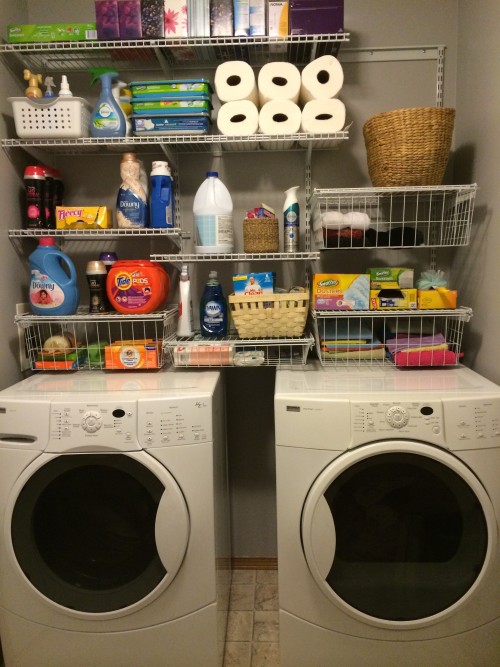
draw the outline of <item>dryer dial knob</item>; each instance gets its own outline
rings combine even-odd
[[[97,411],[87,411],[83,416],[81,424],[84,431],[89,433],[93,433],[100,429],[102,425],[102,418],[101,414]]]
[[[386,415],[386,419],[390,426],[397,428],[402,428],[408,423],[409,419],[409,415],[406,409],[401,406],[392,406],[387,410]]]

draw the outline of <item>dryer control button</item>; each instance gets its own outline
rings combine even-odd
[[[386,412],[386,420],[392,427],[397,428],[402,428],[408,423],[409,417],[408,413],[404,407],[398,406],[391,406]]]

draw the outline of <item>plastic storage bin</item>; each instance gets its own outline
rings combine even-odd
[[[90,119],[92,107],[84,98],[63,96],[54,98],[43,98],[9,97],[8,101],[12,102],[16,133],[19,138],[24,139],[34,138],[43,139],[67,139],[89,137]]]

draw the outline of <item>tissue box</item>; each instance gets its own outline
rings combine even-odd
[[[343,0],[289,0],[289,22],[291,35],[322,34],[333,34],[344,31],[344,5]]]
[[[188,21],[187,4],[186,0],[164,0],[164,27],[165,37],[183,37],[188,36]]]
[[[119,25],[118,2],[117,0],[95,0],[95,7],[97,30],[97,36],[99,40],[107,41],[108,40],[116,40],[120,38]]]
[[[444,288],[438,288],[440,289],[421,290],[417,290],[418,309],[455,309],[457,306],[457,291]]]
[[[141,6],[141,0],[119,0],[118,5],[119,30],[121,39],[140,39],[142,35]]]
[[[268,36],[284,36],[288,35],[288,1],[275,1],[277,2],[270,1],[268,4]]]
[[[234,293],[237,295],[249,295],[272,294],[274,293],[274,274],[271,272],[263,272],[259,273],[237,274],[233,276]]]
[[[266,6],[265,0],[249,0],[249,18],[250,30],[249,34],[252,36],[257,36],[266,35],[266,20],[265,15]]]
[[[389,289],[409,289],[414,287],[414,270],[409,268],[391,267],[384,267],[380,268],[368,268],[367,271],[370,275],[370,290]]]
[[[165,33],[164,32],[165,23],[164,12],[164,0],[141,0],[141,12],[142,34],[143,38],[150,39],[163,38]]]
[[[97,39],[96,23],[69,23],[65,24],[13,24],[7,26],[7,42],[12,43],[56,42],[63,41],[88,41]]]
[[[233,0],[211,0],[210,5],[210,32],[211,36],[233,36]]]
[[[392,289],[370,290],[370,310],[396,309],[407,310],[413,310],[417,309],[417,289]]]
[[[128,340],[117,340],[112,344],[105,347],[105,368],[110,369],[140,369],[159,368],[159,363],[161,346],[161,342],[149,339],[140,341]]]
[[[78,207],[56,206],[56,229],[102,229],[112,228],[112,212],[110,208],[105,206],[100,206],[90,207],[92,206]]]
[[[370,278],[368,274],[314,274],[313,278],[312,291],[313,308],[317,310],[369,310],[369,300]]]

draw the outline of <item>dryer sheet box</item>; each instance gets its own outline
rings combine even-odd
[[[314,274],[312,286],[312,296],[313,308],[317,310],[369,310],[370,280],[369,274]]]

